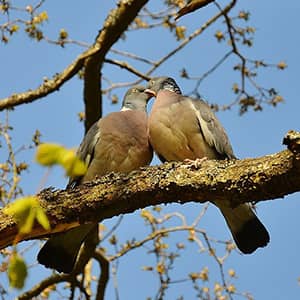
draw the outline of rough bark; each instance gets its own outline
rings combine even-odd
[[[37,238],[69,229],[83,223],[97,220],[98,221],[122,214],[133,212],[138,209],[153,205],[171,203],[204,202],[216,199],[227,201],[233,206],[248,202],[256,202],[280,198],[300,190],[300,133],[291,132],[284,138],[284,143],[288,145],[289,150],[258,158],[252,158],[240,160],[222,161],[206,160],[200,166],[174,162],[152,167],[142,168],[127,175],[121,174],[110,174],[71,190],[62,190],[46,189],[37,195],[41,205],[45,209],[51,224],[52,230],[48,233],[36,223],[32,232],[26,236],[17,236],[17,241]],[[0,210],[0,249],[12,244],[15,240],[17,235],[17,226],[11,217],[4,215]]]
[[[100,50],[95,55],[91,56],[85,61],[84,68],[84,91],[85,113],[86,118],[85,121],[85,131],[87,132],[93,123],[97,121],[102,114],[101,71],[104,59],[111,47],[120,37],[126,30],[129,25],[134,19],[142,8],[149,0],[123,0],[118,3],[117,8],[111,11],[105,21],[103,26],[95,40],[94,46]]]

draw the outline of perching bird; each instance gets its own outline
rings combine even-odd
[[[77,178],[71,178],[67,187],[74,187],[80,184],[94,179],[99,176],[112,172],[119,172],[126,173],[136,169],[142,166],[149,165],[152,159],[153,152],[148,140],[146,105],[151,96],[144,92],[145,88],[141,86],[135,86],[127,91],[123,101],[121,112],[113,112],[102,118],[91,127],[85,136],[77,152],[78,157],[82,159],[88,166],[87,172],[83,177]],[[73,270],[80,247],[89,234],[98,234],[98,224],[91,224],[85,224],[70,230],[68,232],[59,234],[52,237],[47,241],[38,254],[38,261],[47,267],[55,269],[60,272],[69,273]]]
[[[209,107],[203,100],[190,98],[182,95],[181,91],[174,79],[167,77],[158,77],[150,80],[146,91],[156,97],[153,107],[148,119],[149,135],[150,142],[154,150],[162,161],[183,161],[186,159],[194,160],[198,158],[219,159],[235,159],[230,142],[223,127]],[[269,241],[269,235],[267,231],[248,204],[242,204],[235,208],[231,208],[227,202],[215,200],[214,203],[221,211],[227,223],[238,248],[244,253],[251,253],[259,247],[263,247],[267,245]]]

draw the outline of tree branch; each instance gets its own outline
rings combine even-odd
[[[224,9],[225,10],[221,11],[212,17],[207,21],[200,27],[183,40],[180,44],[170,51],[165,55],[159,59],[150,63],[151,67],[145,72],[144,73],[145,78],[149,77],[152,73],[168,60],[181,50],[193,40],[200,35],[221,17],[225,14],[229,13],[233,8],[236,4],[236,0],[232,0]],[[139,84],[141,82],[141,78],[137,80],[132,82],[119,83],[115,83],[110,86],[103,91],[108,92],[109,92],[115,88],[118,87],[126,87],[131,86],[135,84]]]
[[[29,90],[25,92],[17,94],[14,94],[9,97],[0,100],[0,111],[9,108],[19,105],[32,102],[36,100],[46,96],[51,93],[58,90],[63,84],[74,76],[83,66],[84,62],[86,58],[95,54],[99,50],[94,46],[93,46],[87,50],[77,57],[77,59],[70,64],[67,68],[60,73],[53,76],[53,78],[45,80],[37,89],[33,90]]]
[[[108,63],[118,66],[122,69],[124,69],[143,79],[147,81],[149,81],[151,77],[147,76],[143,73],[139,71],[133,67],[127,62],[126,61],[122,61],[110,59],[106,58],[108,59],[105,59],[105,62]]]
[[[84,99],[86,112],[85,127],[86,133],[92,124],[98,120],[101,115],[101,105],[102,101],[101,86],[101,70],[105,56],[115,42],[117,41],[137,15],[142,7],[149,1],[147,0],[120,0],[117,5],[117,8],[111,11],[106,19],[102,28],[99,32],[94,45],[100,50],[85,61],[84,80]]]
[[[207,160],[199,167],[177,162],[170,162],[159,166],[144,168],[127,174],[109,174],[71,190],[60,190],[46,189],[37,195],[41,205],[45,210],[51,224],[52,230],[48,232],[36,224],[30,234],[19,237],[16,223],[10,217],[5,215],[0,211],[0,250],[16,241],[38,238],[75,227],[83,223],[99,221],[119,215],[133,212],[138,209],[153,205],[177,202],[178,203],[214,201],[216,199],[226,201],[233,207],[245,202],[256,202],[280,198],[300,190],[300,133],[290,131],[283,141],[290,149],[275,154],[262,157],[239,160],[223,161]]]
[[[38,296],[43,290],[51,285],[59,283],[73,280],[73,275],[67,274],[55,274],[47,278],[40,282],[29,291],[22,294],[16,299],[18,300],[22,300],[33,299],[33,298]]]
[[[200,35],[223,15],[228,13],[236,4],[236,0],[232,0],[224,9],[204,23],[201,27],[197,29],[180,43],[176,48],[171,51],[166,55],[159,60],[155,62],[155,65],[146,72],[146,76],[150,75],[152,72],[162,64],[176,53],[178,52],[187,45],[191,41],[195,38]]]
[[[100,107],[101,103],[100,86],[100,67],[104,59],[104,57],[111,47],[119,38],[141,9],[149,0],[120,0],[117,6],[117,8],[111,11],[106,20],[102,29],[100,30],[95,42],[89,49],[84,52],[62,72],[53,76],[53,78],[45,80],[37,89],[18,94],[14,94],[9,97],[0,100],[0,111],[9,108],[25,103],[29,103],[46,96],[51,93],[58,90],[63,84],[79,72],[85,64],[85,101],[94,103],[86,105],[93,111],[88,110],[86,117],[92,123],[99,118],[101,111]]]
[[[96,250],[94,254],[94,258],[99,262],[101,273],[100,277],[98,281],[97,292],[96,296],[96,300],[102,300],[104,299],[105,291],[109,278],[109,262],[102,252],[100,250]]]

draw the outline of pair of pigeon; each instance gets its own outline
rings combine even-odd
[[[203,100],[183,96],[175,80],[169,77],[158,77],[150,80],[147,88],[136,86],[128,90],[124,98],[121,111],[112,113],[101,119],[92,126],[84,138],[76,154],[88,165],[87,173],[81,178],[71,178],[68,186],[72,187],[94,179],[109,172],[129,172],[143,166],[149,165],[152,159],[152,147],[157,154],[161,161],[179,161],[200,159],[206,157],[210,159],[235,159],[233,151],[226,133],[223,127],[209,107]],[[251,253],[259,247],[265,247],[269,241],[269,234],[248,204],[242,204],[235,208],[231,208],[229,204],[215,199],[214,203],[221,211],[231,232],[237,246],[243,253]],[[86,237],[92,233],[97,234],[98,224],[86,224],[50,238],[39,252],[38,260],[41,264],[65,273],[70,273],[73,269],[80,248]],[[156,98],[148,119],[146,112],[147,103],[152,96]]]

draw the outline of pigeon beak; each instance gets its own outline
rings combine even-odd
[[[145,89],[144,93],[145,91],[145,93],[150,95],[154,97],[156,97],[156,92],[152,91],[154,90],[149,89]]]

